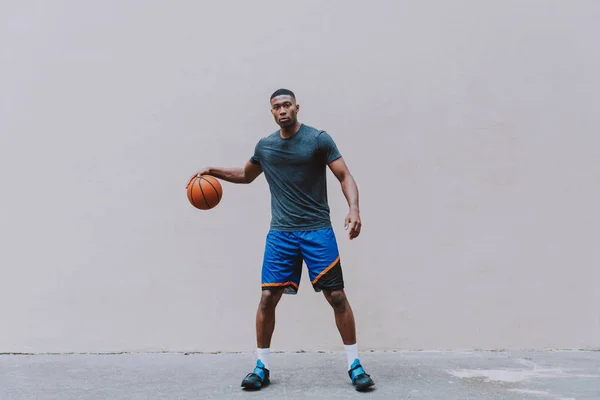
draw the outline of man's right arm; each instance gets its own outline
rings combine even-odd
[[[248,184],[252,182],[263,172],[262,167],[258,164],[254,164],[249,161],[248,160],[243,168],[227,168],[211,167],[202,169],[191,177],[188,182],[187,187],[194,177],[205,175],[210,175],[214,177],[231,183],[244,184]]]

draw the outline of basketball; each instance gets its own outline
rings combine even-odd
[[[207,175],[203,175],[199,177],[194,177],[187,188],[187,194],[189,202],[195,207],[202,210],[206,210],[211,209],[218,205],[222,197],[222,187],[219,181],[214,177]]]

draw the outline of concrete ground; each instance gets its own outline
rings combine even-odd
[[[367,393],[354,392],[345,369],[345,353],[275,353],[271,355],[272,384],[259,392],[246,392],[239,387],[241,380],[252,368],[255,359],[253,353],[219,354],[180,354],[56,355],[0,355],[0,399],[80,399],[304,399],[311,398],[334,399],[368,398],[389,399],[487,399],[558,399],[600,400],[600,352],[590,351],[475,352],[369,352],[361,354],[361,361],[376,383],[375,389]]]

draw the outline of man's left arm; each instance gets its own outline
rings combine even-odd
[[[349,212],[345,220],[344,228],[349,230],[349,236],[350,240],[354,239],[360,234],[361,228],[361,223],[359,207],[359,194],[357,185],[345,162],[341,156],[334,161],[328,164],[330,169],[339,181],[340,181],[343,193],[349,205]]]

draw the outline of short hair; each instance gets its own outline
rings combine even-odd
[[[287,89],[282,88],[277,90],[271,95],[270,100],[278,96],[284,95],[288,95],[295,99],[295,95],[292,91]]]

